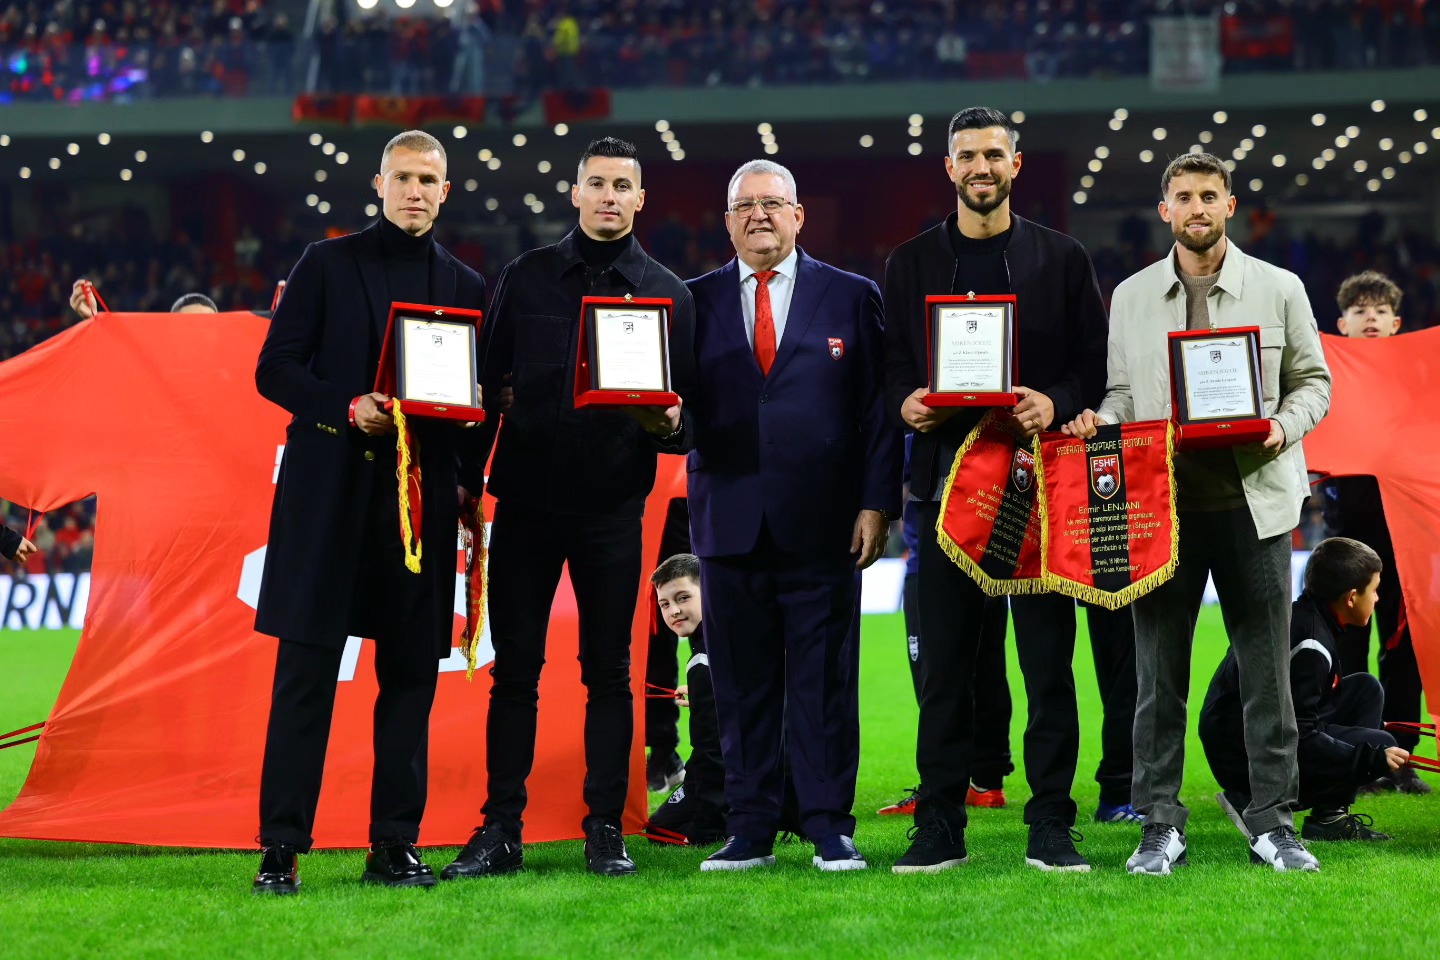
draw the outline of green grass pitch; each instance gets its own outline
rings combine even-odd
[[[1047,875],[1023,866],[1025,783],[1020,772],[1007,781],[1008,809],[974,811],[967,836],[971,862],[938,876],[893,876],[887,868],[905,849],[907,820],[872,813],[914,782],[914,709],[899,615],[866,617],[863,630],[862,731],[857,842],[873,866],[863,873],[821,875],[810,866],[811,849],[801,842],[779,847],[777,868],[743,875],[699,874],[703,851],[629,843],[641,874],[608,881],[586,875],[579,842],[532,846],[523,875],[400,892],[360,885],[361,856],[354,852],[312,854],[302,860],[303,894],[289,899],[255,899],[248,890],[256,855],[0,840],[0,955],[6,958],[111,957],[628,957],[654,956],[917,957],[1401,957],[1433,954],[1425,933],[1440,879],[1440,799],[1387,796],[1356,805],[1396,839],[1379,845],[1316,845],[1320,875],[1282,875],[1248,865],[1243,841],[1211,799],[1216,787],[1193,734],[1195,710],[1225,643],[1217,609],[1202,612],[1196,648],[1186,799],[1193,811],[1189,831],[1191,866],[1169,878],[1131,877],[1122,871],[1139,829],[1086,822],[1097,800],[1099,707],[1087,645],[1082,635],[1075,663],[1083,719],[1080,770],[1075,788],[1090,875]],[[74,650],[75,633],[0,632],[0,658],[8,684],[0,704],[0,728],[16,727],[47,715]],[[34,753],[29,745],[0,752],[0,803],[17,794]],[[1018,759],[1026,712],[1012,650],[1010,680],[1017,704],[1011,739]],[[454,851],[435,848],[426,858],[438,868]]]

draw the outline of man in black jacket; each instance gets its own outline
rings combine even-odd
[[[928,383],[925,296],[938,293],[1014,294],[1017,298],[1019,378],[1021,399],[1013,412],[1013,429],[1026,439],[1065,419],[1103,395],[1106,376],[1106,315],[1089,256],[1076,240],[1013,215],[1008,207],[1011,183],[1021,166],[1017,132],[1007,116],[992,108],[972,107],[955,114],[948,129],[946,168],[958,196],[956,215],[896,248],[887,262],[885,282],[886,342],[885,381],[887,408],[915,434],[910,461],[910,485],[922,532],[919,575],[921,688],[917,759],[921,782],[913,842],[894,872],[935,872],[964,862],[965,797],[970,784],[974,739],[973,684],[985,595],[941,550],[934,533],[944,486],[960,445],[986,412],[980,408],[930,408],[922,402]],[[1030,832],[1025,862],[1042,870],[1089,870],[1070,836],[1077,809],[1070,795],[1077,759],[1079,730],[1073,678],[1074,602],[1057,594],[1012,597],[1011,607],[1030,715],[1025,737],[1025,765],[1033,796],[1024,813]]]
[[[436,686],[438,660],[449,656],[454,629],[455,552],[459,510],[458,485],[477,497],[484,486],[484,460],[476,434],[453,422],[411,420],[422,477],[421,571],[408,572],[400,534],[394,421],[382,406],[388,398],[372,391],[392,301],[479,309],[484,303],[484,280],[434,242],[433,223],[449,189],[443,145],[423,131],[407,131],[390,140],[374,182],[385,212],[376,224],[356,234],[311,244],[293,269],[259,355],[255,380],[260,393],[293,414],[277,481],[255,629],[280,639],[261,781],[259,838],[266,851],[253,887],[257,892],[294,893],[299,884],[295,856],[310,848],[343,647],[349,635],[374,639],[377,681],[370,842],[364,880],[396,886],[431,886],[436,880],[414,848],[426,799],[429,714]]]
[[[1303,594],[1292,605],[1290,636],[1290,684],[1298,729],[1299,807],[1312,810],[1300,832],[1304,840],[1386,840],[1389,836],[1370,829],[1369,820],[1348,812],[1360,786],[1405,767],[1409,755],[1383,727],[1384,692],[1379,681],[1366,671],[1344,675],[1338,641],[1345,628],[1368,626],[1377,602],[1382,565],[1377,552],[1357,540],[1335,537],[1318,544],[1306,565]],[[1198,726],[1206,757],[1223,790],[1215,799],[1246,836],[1251,835],[1240,815],[1250,802],[1249,767],[1245,743],[1239,668],[1233,651],[1227,651],[1208,689]]]
[[[647,255],[632,235],[633,219],[645,200],[635,146],[610,137],[592,142],[583,154],[571,199],[580,212],[579,226],[557,244],[524,253],[501,272],[486,325],[482,383],[498,414],[505,384],[513,389],[488,480],[498,502],[490,542],[490,623],[495,654],[487,727],[488,794],[482,810],[484,821],[452,864],[441,871],[444,879],[506,873],[522,868],[522,817],[534,754],[539,680],[551,607],[563,565],[568,566],[579,612],[580,674],[588,692],[584,737],[587,769],[584,790],[587,864],[596,874],[615,875],[635,872],[620,834],[633,729],[629,642],[642,573],[641,520],[646,497],[654,485],[657,451],[682,452],[683,424],[680,408],[626,407],[623,412],[573,407],[581,302],[585,295],[672,299],[672,336],[679,338],[693,323],[693,300],[681,280]],[[481,429],[493,433],[495,416]]]

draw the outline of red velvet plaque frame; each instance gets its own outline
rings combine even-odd
[[[926,338],[929,391],[923,399],[925,405],[931,407],[958,407],[962,406],[1011,407],[1018,403],[1020,398],[1013,390],[1018,378],[1018,313],[1016,297],[1012,295],[979,295],[969,293],[962,295],[932,295],[926,297]],[[1008,358],[1001,391],[937,391],[936,345],[939,328],[937,320],[940,310],[947,306],[989,304],[1007,304],[1005,333]]]
[[[400,385],[398,366],[401,360],[401,349],[397,343],[397,320],[404,317],[414,317],[454,323],[468,323],[475,328],[474,340],[478,345],[482,316],[482,311],[461,308],[397,302],[391,305],[381,349],[381,356],[376,376],[375,391],[394,398]],[[482,422],[485,418],[484,411],[479,404],[469,405],[441,404],[400,397],[405,415],[473,422]],[[478,371],[478,358],[472,353],[472,367]],[[393,400],[383,405],[387,411],[393,409]]]
[[[679,404],[680,396],[671,390],[671,367],[669,353],[669,334],[673,316],[673,301],[668,298],[635,298],[628,295],[624,297],[586,297],[582,299],[574,394],[575,408],[592,407],[653,406],[668,408]],[[660,330],[664,367],[663,378],[666,390],[641,390],[607,389],[600,387],[596,339],[593,329],[596,320],[595,311],[605,307],[658,309],[662,312]]]
[[[1185,391],[1181,389],[1182,375],[1181,347],[1186,341],[1244,337],[1248,340],[1254,408],[1263,415],[1263,397],[1260,360],[1259,327],[1235,327],[1209,330],[1172,331],[1168,335],[1168,350],[1172,399],[1172,417],[1179,430],[1181,448],[1195,449],[1225,447],[1246,443],[1261,443],[1268,437],[1270,430],[1269,419],[1262,416],[1227,419],[1195,419],[1190,416]]]

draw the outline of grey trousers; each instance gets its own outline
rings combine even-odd
[[[1253,836],[1293,823],[1292,810],[1298,798],[1297,729],[1289,680],[1290,536],[1259,539],[1248,507],[1229,511],[1180,513],[1180,559],[1174,578],[1132,604],[1135,625],[1138,696],[1134,730],[1135,766],[1132,803],[1150,821],[1169,824],[1183,831],[1189,813],[1179,798],[1183,776],[1193,635],[1208,573],[1214,578],[1228,638],[1238,660],[1252,800],[1242,815]]]

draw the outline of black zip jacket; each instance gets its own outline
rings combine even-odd
[[[509,374],[515,402],[504,414],[487,488],[499,501],[524,503],[558,513],[619,518],[639,518],[655,481],[657,452],[683,453],[686,430],[668,442],[645,431],[627,414],[617,410],[573,407],[582,297],[599,296],[673,299],[672,338],[687,339],[694,322],[693,300],[683,281],[646,254],[636,240],[608,267],[594,275],[579,251],[578,227],[557,244],[528,251],[507,265],[499,278],[485,322],[481,380],[487,412],[483,450],[488,451],[501,417],[498,398]],[[684,380],[681,370],[673,372],[677,383]]]
[[[1004,254],[1011,290],[1017,298],[1019,383],[1048,395],[1056,408],[1051,430],[1102,401],[1106,387],[1108,320],[1091,261],[1083,246],[1072,238],[1012,214],[1013,233]],[[886,264],[884,291],[886,326],[885,385],[887,408],[902,428],[901,408],[908,395],[928,385],[925,296],[968,292],[956,288],[959,266],[948,230],[958,219],[954,212],[941,223],[895,248]],[[962,408],[960,412],[934,432],[914,435],[910,464],[912,494],[923,499],[950,470],[952,456],[985,412],[983,408]]]

